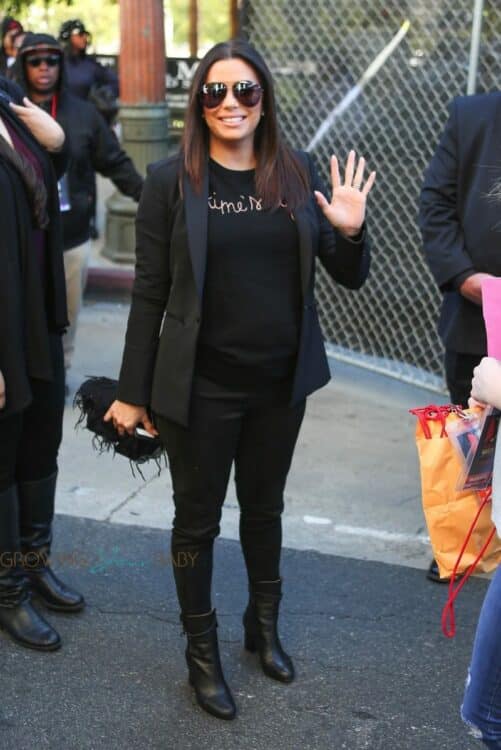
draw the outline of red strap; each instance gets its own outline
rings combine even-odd
[[[58,102],[59,94],[57,93],[52,97],[51,106],[51,115],[53,119],[56,119],[57,113]]]
[[[447,417],[452,413],[461,414],[463,408],[459,405],[449,404],[440,406],[431,404],[427,406],[409,410],[409,412],[417,417],[419,421],[426,439],[431,439],[431,433],[429,428],[428,421],[439,421],[442,426],[440,438],[447,437],[446,424]]]
[[[451,638],[455,637],[456,631],[454,609],[454,604],[461,590],[478,565],[497,531],[493,528],[485,543],[472,564],[469,567],[455,588],[454,585],[458,568],[467,545],[476,526],[478,520],[482,511],[492,498],[492,488],[488,489],[479,493],[482,500],[477,513],[471,525],[463,544],[455,564],[449,583],[448,598],[442,612],[441,624],[443,633],[446,637]]]

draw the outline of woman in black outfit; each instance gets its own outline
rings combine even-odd
[[[188,673],[200,706],[217,717],[232,719],[236,708],[221,669],[211,597],[212,554],[231,467],[234,461],[237,495],[241,510],[240,537],[248,573],[250,598],[244,617],[246,649],[258,651],[265,674],[286,683],[294,678],[293,663],[282,647],[276,630],[281,593],[280,560],[284,486],[304,412],[306,396],[330,379],[314,298],[314,262],[317,255],[333,279],[352,289],[360,287],[368,274],[369,252],[364,226],[365,201],[375,177],[372,173],[362,189],[364,162],[350,152],[342,185],[335,157],[332,163],[334,194],[329,204],[309,155],[288,149],[278,132],[271,74],[260,55],[243,40],[217,44],[202,60],[193,81],[181,154],[151,166],[138,210],[136,275],[117,399],[106,415],[120,431],[132,432],[139,422],[152,434],[156,432],[147,410],[151,408],[168,455],[174,490],[175,514],[172,536],[173,566],[187,644]],[[175,565],[180,560],[191,560],[188,566]]]
[[[84,604],[82,596],[65,586],[54,574],[49,565],[57,468],[57,454],[61,439],[64,404],[64,372],[61,335],[67,323],[64,273],[59,218],[57,179],[64,171],[67,159],[63,145],[64,133],[51,117],[25,99],[17,86],[0,77],[0,253],[0,369],[4,386],[4,398],[0,404],[0,627],[21,645],[41,650],[55,650],[61,645],[59,635],[32,606],[30,594],[35,594],[49,608],[69,612],[80,610]]]

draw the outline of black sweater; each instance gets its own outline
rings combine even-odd
[[[209,164],[208,234],[207,261],[201,329],[198,350],[197,372],[223,384],[241,386],[287,378],[292,375],[298,348],[301,299],[298,236],[296,226],[285,206],[275,211],[263,210],[254,185],[254,170],[239,171],[227,169],[211,160]]]

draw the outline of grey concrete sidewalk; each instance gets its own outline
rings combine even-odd
[[[414,442],[414,419],[408,412],[409,408],[438,400],[437,394],[408,386],[391,379],[335,362],[333,382],[310,398],[286,490],[286,510],[284,518],[284,543],[291,547],[425,568],[430,556],[421,508],[417,457]],[[108,455],[99,456],[92,450],[90,432],[74,430],[76,416],[69,404],[66,410],[57,508],[62,513],[115,522],[168,529],[172,518],[171,488],[167,470],[157,477],[154,467],[145,467],[145,479],[133,478],[125,459]],[[86,376],[99,374],[116,377],[120,362],[128,305],[97,302],[85,307],[77,340],[77,351],[73,368],[69,375],[69,384],[73,392]],[[222,536],[238,539],[238,506],[231,482],[223,516]]]

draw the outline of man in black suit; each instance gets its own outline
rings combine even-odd
[[[436,150],[426,172],[420,197],[419,220],[426,259],[443,297],[438,330],[445,347],[445,375],[451,401],[466,406],[470,393],[473,369],[487,352],[486,334],[482,313],[481,282],[487,276],[501,276],[501,207],[498,201],[492,199],[493,192],[499,189],[501,177],[501,92],[455,98],[450,107],[450,115]],[[440,580],[434,560],[427,575],[432,580]]]

